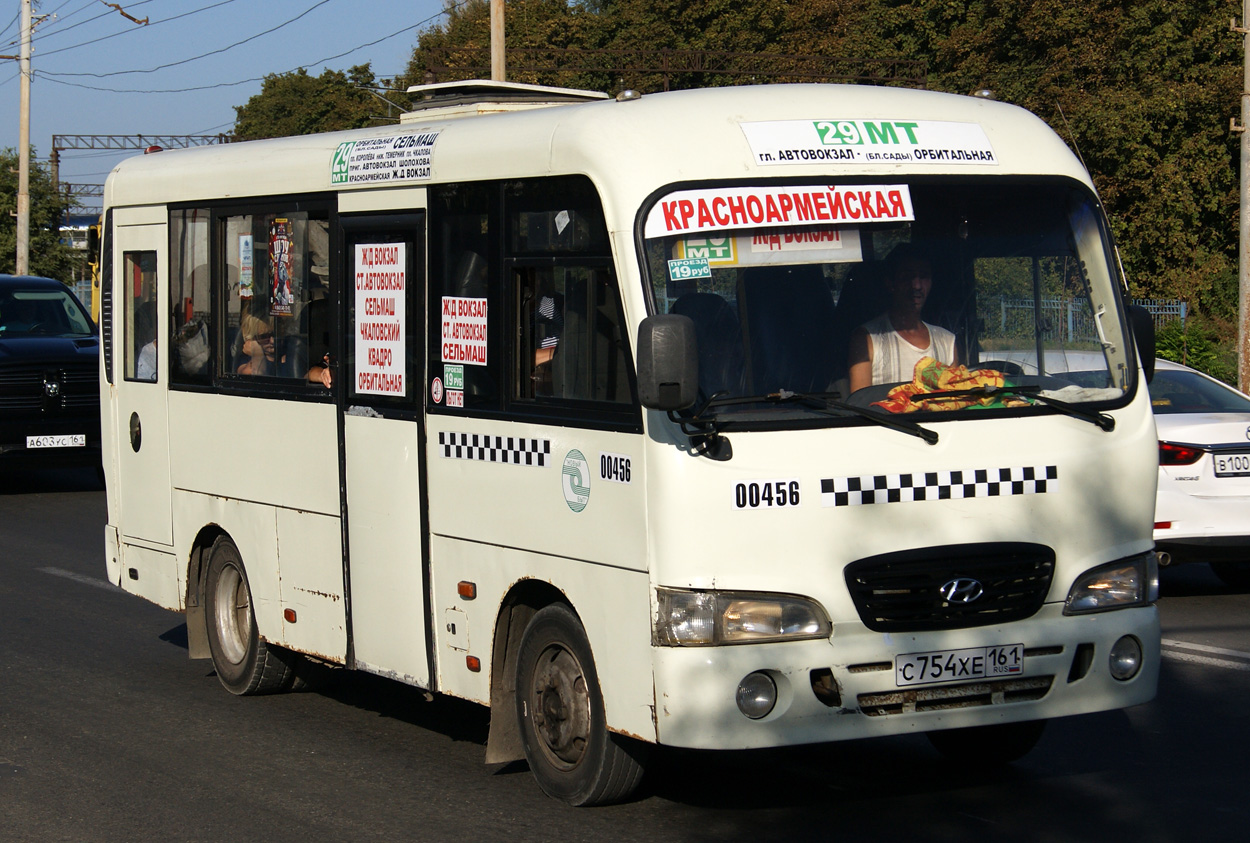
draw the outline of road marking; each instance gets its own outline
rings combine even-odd
[[[1229,649],[1169,639],[1162,639],[1161,657],[1171,660],[1235,670],[1250,671],[1250,652]],[[1246,661],[1234,661],[1223,658],[1215,658],[1211,656],[1228,656]],[[1195,653],[1185,652],[1185,650],[1191,650],[1212,655],[1199,655]]]
[[[1218,659],[1186,653],[1163,650],[1161,656],[1168,659],[1184,662],[1244,671],[1250,671],[1250,663],[1236,662],[1222,659]]]
[[[116,592],[121,590],[109,582],[104,580],[53,567],[44,567],[37,569],[38,571],[93,586]]]
[[[1162,639],[1161,644],[1165,647],[1170,647],[1195,650],[1209,654],[1230,656],[1243,659],[1250,660],[1250,652],[1241,651],[1210,646],[1168,639]]]

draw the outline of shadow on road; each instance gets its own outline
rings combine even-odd
[[[38,470],[0,470],[0,495],[20,495],[36,493],[92,492],[99,492],[105,488],[98,470],[91,468],[51,468]]]

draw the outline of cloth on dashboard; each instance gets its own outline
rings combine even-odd
[[[912,381],[891,389],[886,398],[872,404],[893,413],[903,413],[921,410],[932,411],[944,411],[973,408],[981,409],[1029,406],[1029,402],[1019,397],[1007,395],[965,396],[926,400],[912,398],[927,394],[992,387],[1010,386],[1001,372],[991,369],[969,370],[965,365],[949,365],[925,356],[915,364]]]

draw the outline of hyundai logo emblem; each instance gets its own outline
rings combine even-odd
[[[940,587],[940,594],[949,603],[969,604],[980,598],[984,592],[982,584],[976,579],[965,577],[958,577],[947,582]]]

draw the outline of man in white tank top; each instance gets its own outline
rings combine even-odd
[[[927,356],[950,365],[959,364],[954,334],[946,329],[924,322],[920,315],[932,285],[931,263],[907,243],[892,250],[888,259],[889,273],[885,282],[892,302],[886,312],[855,329],[851,336],[849,356],[849,389],[851,393],[874,384],[907,382],[912,379],[915,363]]]

